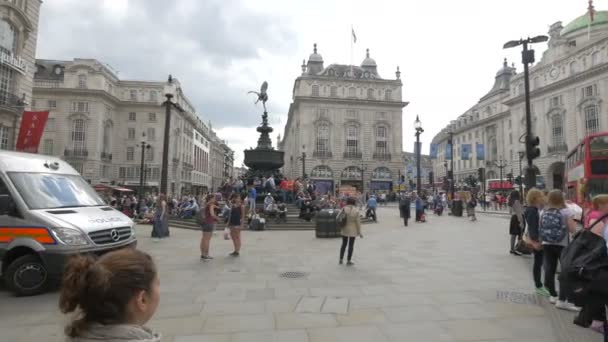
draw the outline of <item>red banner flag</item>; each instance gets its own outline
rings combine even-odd
[[[42,136],[47,119],[50,111],[34,112],[25,111],[22,117],[20,129],[16,145],[16,150],[24,152],[37,153],[39,144]]]

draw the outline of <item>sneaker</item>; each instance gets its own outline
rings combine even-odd
[[[558,297],[551,296],[550,295],[549,300],[551,304],[555,304],[558,300]]]
[[[576,312],[580,312],[581,310],[581,308],[576,306],[573,304],[566,301],[564,301],[558,300],[555,305],[556,308],[564,310]]]
[[[349,266],[355,265],[354,264],[354,262],[350,261],[347,261],[346,265]]]
[[[341,265],[343,264],[343,260],[341,258],[339,261],[340,266]]]
[[[213,258],[214,257],[208,256],[206,256],[202,255],[201,258],[203,260],[212,260]]]
[[[548,290],[544,287],[539,287],[537,288],[536,289],[536,293],[541,296],[546,297],[550,297],[550,294]]]
[[[229,255],[234,257],[238,257],[239,256],[239,252],[235,252],[237,251],[230,253]]]

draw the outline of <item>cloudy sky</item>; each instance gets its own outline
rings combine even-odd
[[[258,137],[253,128],[261,121],[260,108],[253,105],[254,97],[246,91],[257,89],[265,79],[269,84],[269,114],[276,134],[282,132],[291,98],[293,81],[301,73],[300,64],[311,54],[313,43],[317,43],[326,65],[333,63],[351,63],[351,25],[358,39],[353,51],[353,64],[360,64],[368,47],[383,78],[394,78],[397,65],[402,71],[403,99],[410,102],[403,112],[404,150],[413,151],[413,120],[419,114],[425,131],[422,137],[426,154],[431,138],[452,119],[463,113],[491,88],[494,76],[505,57],[522,71],[519,49],[502,50],[505,41],[531,35],[546,34],[550,24],[560,20],[565,24],[586,12],[587,0],[425,0],[311,0],[305,1],[275,0],[46,0],[42,3],[37,57],[51,59],[95,58],[113,67],[122,79],[164,80],[169,73],[177,77],[202,118],[211,121],[213,126],[236,152],[237,166],[242,162],[242,149],[255,146]],[[597,10],[608,9],[608,0],[595,0]],[[537,60],[546,45],[538,44]]]

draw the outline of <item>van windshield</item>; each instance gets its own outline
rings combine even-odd
[[[9,176],[15,186],[30,209],[49,209],[106,205],[103,201],[85,180],[80,175],[51,174],[41,173],[9,173]]]

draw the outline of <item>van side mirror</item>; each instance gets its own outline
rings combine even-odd
[[[6,195],[0,195],[0,215],[9,215],[14,209],[14,204],[10,196],[5,194]]]

